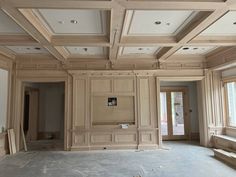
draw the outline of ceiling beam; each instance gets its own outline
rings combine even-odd
[[[111,46],[109,52],[109,60],[112,62],[114,62],[117,58],[119,47],[119,43],[121,38],[122,30],[125,18],[125,13],[126,11],[124,7],[118,5],[116,6],[115,6],[111,13],[110,37]]]
[[[15,59],[16,55],[16,54],[9,49],[5,47],[0,46],[0,54],[1,54],[9,58],[14,59]]]
[[[64,9],[112,9],[116,3],[122,5],[125,9],[142,10],[179,10],[213,10],[221,8],[228,5],[226,3],[220,0],[202,0],[196,1],[188,0],[190,1],[182,0],[175,1],[169,0],[170,1],[160,0],[128,0],[130,1],[122,0],[112,0],[114,1],[106,0],[78,0],[59,0],[39,1],[35,2],[35,0],[8,0],[6,1],[11,3],[13,7],[20,8],[41,8]]]
[[[120,4],[127,9],[138,10],[186,10],[205,11],[213,11],[217,9],[226,8],[227,6],[227,4],[226,3],[221,1],[222,2],[215,1],[217,2],[207,1],[193,1],[189,0],[189,1],[184,0],[180,1],[163,1],[165,0],[159,1],[158,0],[156,1],[151,0],[145,1],[147,0],[142,1],[138,0],[130,0],[128,1],[121,1]]]
[[[41,44],[57,59],[62,62],[65,62],[66,60],[53,46],[52,47],[50,43],[37,29],[37,28],[32,25],[24,16],[19,10],[9,5],[9,3],[4,3],[4,5],[2,7],[3,11],[9,16],[19,25],[27,32],[37,41]]]
[[[236,36],[198,36],[196,37],[187,44],[191,45],[208,46],[232,46],[236,45]]]
[[[12,7],[19,8],[30,8],[28,9],[37,8],[56,9],[105,9],[111,9],[112,7],[113,2],[109,0],[46,0],[48,1],[42,0],[38,1],[34,0],[8,0],[6,1],[10,2]]]
[[[30,36],[28,35],[0,35],[0,45],[5,46],[18,46],[23,45],[21,46],[27,45],[25,46],[31,45],[36,46],[41,45]]]
[[[23,14],[26,19],[36,28],[47,41],[47,42],[51,42],[50,41],[52,35],[51,33],[40,20],[35,14],[32,9],[20,9],[19,11]]]
[[[176,38],[172,36],[122,36],[121,40],[119,45],[122,46],[141,46],[139,47],[144,46],[176,46],[177,44]]]
[[[106,47],[110,47],[110,45],[109,40],[107,36],[103,36],[79,35],[72,35],[74,36],[66,35],[53,35],[51,38],[51,44],[55,46],[89,46]]]
[[[230,10],[236,10],[236,1],[234,0],[227,0],[226,3],[229,7]]]

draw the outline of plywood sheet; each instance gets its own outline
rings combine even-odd
[[[85,111],[86,99],[86,80],[84,79],[79,79],[75,81],[75,113],[74,126],[85,126],[86,110]]]
[[[93,119],[93,123],[94,125],[99,124],[115,124],[127,122],[127,123],[132,122],[132,124],[135,120],[134,100],[134,97],[132,96],[118,96],[117,99],[117,106],[108,106],[108,100],[109,96],[94,96],[92,100],[92,107],[93,107],[92,111]]]
[[[120,92],[124,93],[125,92],[127,93],[134,92],[134,80],[132,79],[114,79],[114,92]]]
[[[139,103],[140,105],[140,112],[141,126],[147,126],[151,125],[150,103],[150,97],[149,82],[148,78],[142,78],[144,79],[140,79],[140,90],[139,95],[140,99]]]
[[[97,93],[108,93],[112,92],[112,88],[111,81],[110,79],[95,79],[91,81],[91,86],[93,94],[94,92]]]

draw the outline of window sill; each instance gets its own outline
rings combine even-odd
[[[233,136],[231,137],[236,137],[236,127],[226,127],[226,135]]]

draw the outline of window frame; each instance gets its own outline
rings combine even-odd
[[[224,86],[224,106],[225,118],[226,128],[231,128],[235,129],[236,128],[236,124],[235,126],[230,125],[229,120],[229,116],[228,101],[228,93],[227,84],[233,82],[235,82],[236,84],[236,77],[231,77],[233,78],[228,78],[223,80]]]

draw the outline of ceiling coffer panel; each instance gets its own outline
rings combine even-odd
[[[229,12],[217,21],[211,25],[211,26],[201,33],[201,35],[206,36],[236,36],[236,11],[231,11]]]
[[[80,35],[106,35],[107,33],[108,15],[108,11],[102,10],[91,10],[71,9],[37,9],[39,10],[34,10],[34,12],[41,20],[51,33],[57,35],[63,34],[64,35],[69,35],[73,34]]]
[[[42,47],[34,46],[6,46],[7,48],[11,50],[17,54],[48,54],[48,51]]]
[[[193,11],[189,11],[157,10],[128,10],[126,16],[126,22],[127,22],[123,32],[124,35],[139,36],[173,36],[177,34],[196,14],[197,13]]]
[[[103,47],[77,47],[67,46],[66,48],[72,56],[73,55],[83,55],[96,56],[94,55],[102,56],[106,54],[106,49]]]
[[[119,50],[118,54],[118,58],[127,58],[132,59],[149,58],[153,58],[151,59],[155,58],[156,55],[160,49],[160,47],[120,47]]]
[[[0,34],[26,34],[26,32],[17,24],[6,14],[1,10],[0,11]]]
[[[141,54],[150,55],[154,55],[159,49],[159,47],[126,47],[122,48],[121,56],[122,55],[133,55],[138,54],[143,55]]]
[[[185,55],[205,55],[217,48],[216,46],[185,46],[183,47],[176,52],[176,54]]]

